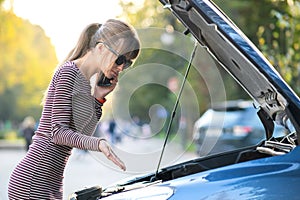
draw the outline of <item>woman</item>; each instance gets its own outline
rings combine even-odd
[[[73,148],[74,147],[85,150],[100,151],[109,159],[123,170],[126,169],[124,164],[115,154],[107,142],[103,139],[91,136],[101,116],[103,103],[106,101],[105,96],[111,92],[115,87],[118,81],[118,73],[128,67],[139,54],[140,44],[136,33],[132,27],[118,20],[111,19],[105,22],[102,26],[99,24],[91,24],[82,33],[76,46],[69,54],[64,64],[58,67],[50,83],[45,97],[44,106],[38,129],[35,133],[32,144],[27,154],[17,166],[14,170],[10,178],[8,193],[9,199],[62,199],[62,185],[64,168]],[[92,90],[90,83],[91,77],[98,73],[98,79],[100,73],[103,73],[106,77],[110,79],[110,86],[101,86],[95,85]]]
[[[35,130],[35,121],[33,117],[32,116],[28,116],[23,120],[22,124],[21,131],[23,138],[24,136],[25,142],[25,148],[27,152],[29,150],[29,146],[30,146],[32,142],[32,138],[34,134]]]

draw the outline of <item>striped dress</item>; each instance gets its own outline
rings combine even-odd
[[[93,133],[102,113],[102,104],[97,101],[91,94],[91,87],[89,83],[74,63],[68,61],[59,68],[54,75],[50,83],[46,100],[38,128],[33,138],[33,142],[27,154],[16,167],[11,175],[9,183],[8,192],[9,199],[62,199],[63,194],[62,185],[64,169],[73,147],[95,151],[99,151],[98,146],[101,139],[96,137],[91,136]]]

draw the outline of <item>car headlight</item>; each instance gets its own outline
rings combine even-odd
[[[172,188],[165,186],[150,186],[152,187],[148,187],[142,188],[120,193],[112,195],[103,199],[107,200],[141,200],[139,199],[146,200],[166,200],[173,195],[174,192]]]

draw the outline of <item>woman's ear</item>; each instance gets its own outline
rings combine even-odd
[[[98,53],[104,52],[103,51],[103,44],[100,43],[96,44],[96,45],[93,50],[93,52]]]
[[[103,46],[103,44],[102,43],[98,43],[98,45],[97,43],[95,48],[101,50],[102,50]]]

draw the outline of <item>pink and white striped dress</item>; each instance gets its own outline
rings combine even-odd
[[[98,146],[101,138],[91,136],[93,133],[102,113],[102,104],[97,101],[91,94],[91,86],[79,69],[73,62],[68,61],[59,68],[54,75],[50,84],[46,100],[38,128],[33,138],[33,142],[27,154],[16,167],[11,175],[9,183],[8,192],[9,199],[62,199],[62,185],[64,169],[73,147],[95,151],[99,151]]]

